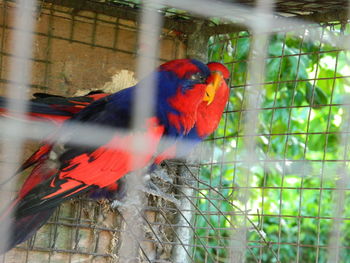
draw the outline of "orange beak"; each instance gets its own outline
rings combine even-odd
[[[217,89],[219,88],[223,80],[223,76],[222,76],[221,72],[213,72],[211,76],[212,76],[212,80],[207,86],[203,100],[207,102],[207,105],[210,105],[213,101],[214,100]]]

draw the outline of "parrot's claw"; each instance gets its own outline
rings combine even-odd
[[[148,194],[159,197],[165,200],[174,204],[178,207],[180,206],[181,202],[173,196],[164,192],[156,185],[153,182],[149,181],[143,187],[142,191]]]
[[[127,206],[127,202],[126,204],[125,199],[124,201],[120,200],[113,200],[111,203],[111,207],[114,209],[118,207],[125,207]]]
[[[165,169],[159,168],[150,173],[147,173],[143,178],[145,182],[136,189],[147,194],[159,197],[166,201],[170,202],[179,207],[181,202],[172,195],[167,193],[161,189],[158,185],[160,185],[168,187],[172,185],[174,181],[168,174]],[[133,205],[133,200],[127,197],[124,191],[123,197],[121,198],[114,199],[111,204],[112,208],[120,207],[118,208],[127,207]],[[153,183],[156,182],[157,184]]]
[[[136,200],[134,199],[136,198],[128,198],[126,197],[122,199],[116,199],[112,201],[111,206],[113,208],[127,208],[135,206],[137,207],[140,206],[140,202]]]
[[[150,178],[157,178],[163,181],[164,182],[168,183],[173,184],[173,179],[169,176],[167,171],[164,169],[160,168],[153,171],[153,172],[149,174]]]
[[[180,206],[181,202],[173,196],[164,192],[156,185],[153,182],[149,181],[142,186],[137,190],[139,190],[147,194],[148,194],[159,197],[166,201],[170,202],[177,206]],[[126,207],[134,205],[136,203],[133,203],[133,199],[127,198],[128,197],[121,199],[112,201],[111,206],[113,208],[122,207]]]

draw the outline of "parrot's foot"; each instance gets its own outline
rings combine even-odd
[[[146,183],[141,191],[142,191],[148,194],[159,197],[166,201],[170,202],[177,206],[177,207],[180,206],[181,202],[172,195],[170,194],[168,194],[163,191],[155,184],[151,181],[150,181]]]
[[[151,178],[149,179],[159,179],[164,182],[167,183],[173,184],[173,178],[170,177],[166,169],[160,168],[157,169],[147,175]]]
[[[123,208],[128,207],[134,204],[132,204],[132,203],[127,200],[121,199],[123,200],[114,200],[111,202],[111,206],[113,209],[118,208]]]
[[[149,181],[142,186],[137,190],[139,190],[147,194],[159,197],[168,202],[172,203],[177,206],[180,206],[181,202],[172,195],[168,194],[163,191],[156,185],[153,182]],[[117,200],[113,200],[111,204],[112,209],[113,208],[129,207],[131,206],[138,205],[138,202],[132,198],[129,198],[125,197],[125,198]]]
[[[166,191],[170,191],[174,180],[170,177],[165,169],[157,169],[151,173],[147,174],[144,178],[144,184],[138,187],[136,189],[147,194],[159,197],[166,201],[172,203],[176,206],[180,206],[180,201],[171,194],[166,193]],[[137,204],[132,198],[128,198],[125,191],[124,187],[123,193],[124,194],[113,200],[111,204],[112,208],[120,207],[125,207]],[[165,188],[167,190],[161,190]]]

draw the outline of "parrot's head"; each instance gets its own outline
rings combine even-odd
[[[215,131],[219,123],[225,107],[229,98],[229,89],[226,80],[229,78],[230,74],[229,70],[222,64],[217,62],[211,62],[207,64],[207,65],[211,73],[207,79],[207,83],[206,90],[203,101],[198,107],[197,114],[196,126],[196,130],[197,136],[203,139]]]
[[[202,103],[210,104],[215,96],[215,92],[221,84],[220,80],[216,76],[217,72],[212,72],[206,64],[194,59],[179,59],[177,60],[173,60],[163,64],[159,68],[160,78],[158,82],[160,85],[158,92],[158,96],[167,102],[169,108],[167,110],[167,118],[171,126],[176,128],[179,133],[187,134],[193,127],[196,121],[198,106]]]
[[[209,105],[214,101],[226,99],[225,101],[220,101],[225,104],[226,104],[228,97],[224,96],[225,97],[222,96],[224,92],[226,94],[229,90],[226,81],[229,78],[230,74],[229,70],[222,64],[217,62],[211,62],[207,64],[207,65],[211,73],[207,80],[207,86],[205,95],[204,99],[207,103],[207,105]]]

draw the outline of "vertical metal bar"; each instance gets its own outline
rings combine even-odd
[[[24,116],[26,111],[26,104],[24,100],[26,97],[29,81],[30,83],[31,64],[30,57],[31,59],[33,40],[33,28],[34,28],[36,0],[17,0],[15,14],[15,29],[12,36],[13,53],[17,57],[12,57],[10,67],[9,79],[11,83],[6,91],[7,97],[18,100],[12,101],[7,106],[9,112],[14,112],[20,116]],[[22,151],[23,141],[22,132],[25,131],[23,123],[13,121],[9,120],[6,126],[4,134],[11,134],[11,136],[1,136],[3,143],[1,150],[3,155],[12,162],[5,162],[1,169],[1,176],[5,179],[11,176],[16,170],[17,163],[19,162]],[[4,221],[1,226],[2,237],[0,241],[0,248],[6,247],[10,226],[10,221]],[[9,191],[13,190],[14,182],[12,181],[6,185],[7,189],[1,191],[1,200],[9,200]],[[4,203],[1,204],[3,209]]]
[[[347,162],[343,162],[343,163],[338,166],[338,174],[339,178],[336,183],[336,188],[333,193],[334,199],[334,208],[332,217],[333,221],[330,237],[328,252],[328,261],[326,262],[333,263],[340,262],[340,250],[342,238],[341,228],[343,224],[343,216],[345,204],[346,191],[343,186],[348,186],[350,182],[350,176],[348,164]],[[350,105],[349,107],[350,100],[347,98],[344,99],[344,104],[342,108],[344,112],[345,119],[342,123],[342,132],[341,143],[340,145],[344,147],[344,161],[346,160],[348,154],[349,148],[350,136],[349,138],[350,126]]]
[[[224,132],[223,136],[224,138],[222,144],[222,146],[220,147],[223,153],[220,159],[220,163],[222,163],[218,166],[220,167],[220,173],[218,174],[223,175],[224,173],[224,165],[223,163],[225,159],[225,147],[227,147],[226,144],[227,139],[225,139],[227,135],[227,122],[228,118],[226,117],[228,116],[227,114],[223,114],[222,118],[220,118],[224,120]],[[223,46],[223,48],[221,52],[221,61],[223,61],[223,57],[225,46],[227,49],[228,43],[228,41],[226,41]],[[222,238],[221,234],[221,230],[217,230],[216,237],[219,240],[223,239]],[[221,222],[221,215],[217,216],[217,224],[220,228],[221,227],[220,220]],[[223,176],[220,176],[219,183],[219,189],[223,186],[222,181]],[[218,207],[220,208],[222,207],[222,203],[221,199],[218,203]],[[220,261],[220,253],[217,253],[217,257],[216,260],[219,261]],[[228,105],[227,104],[225,108],[227,109]],[[230,83],[227,84],[230,85]]]
[[[272,14],[273,8],[273,0],[259,0],[255,9],[257,15],[256,19],[260,22],[251,24],[253,34],[248,69],[249,75],[248,82],[249,86],[246,87],[247,101],[247,109],[253,109],[247,111],[245,116],[244,135],[245,133],[244,144],[246,149],[245,162],[247,174],[241,175],[245,177],[241,186],[242,199],[244,203],[245,211],[248,211],[248,205],[250,181],[250,170],[256,163],[256,146],[254,138],[256,131],[259,112],[258,108],[261,103],[260,100],[262,85],[258,83],[263,82],[265,70],[266,49],[268,40],[269,34],[262,34],[259,32],[266,32],[271,26],[271,22],[267,19],[259,19],[259,14]],[[246,249],[247,245],[247,215],[243,215],[243,222],[232,235],[238,238],[233,241],[232,239],[231,252],[231,262],[245,262]]]
[[[278,77],[277,82],[278,84],[275,91],[274,99],[272,107],[272,111],[271,118],[269,126],[269,133],[272,134],[273,120],[276,112],[275,107],[277,100],[278,89],[280,88],[281,84],[280,82],[281,78],[281,73],[283,61],[285,54],[285,48],[286,44],[287,34],[284,34],[284,39],[282,49],[279,66],[278,72]],[[264,209],[265,193],[264,189],[262,189],[262,191],[261,216],[264,217]],[[266,152],[266,155],[268,156],[272,147],[272,136],[269,136],[268,144]],[[263,186],[265,188],[266,184],[267,177],[264,171],[264,179]],[[261,260],[263,252],[263,246],[261,246],[259,254],[260,254],[260,260]],[[260,226],[262,230],[264,226],[264,221],[262,218]],[[265,161],[264,166],[264,170],[265,171],[268,165]],[[280,240],[281,228],[282,227],[279,227],[279,237],[278,237]],[[300,60],[300,56],[299,56],[297,68],[298,73],[298,69]],[[290,118],[288,121],[290,122]],[[278,257],[278,252],[277,255]]]
[[[283,197],[282,199],[283,194],[284,182],[286,170],[285,161],[284,162],[282,175],[281,184],[280,196],[279,205],[279,217],[278,238],[278,244],[277,255],[279,261],[280,259],[280,254],[282,230],[282,207]],[[288,149],[288,145],[289,135],[286,135],[284,145],[283,160],[286,160],[287,151]],[[288,118],[287,129],[288,133],[291,129],[292,111],[292,108],[289,108]],[[294,105],[295,98],[297,87],[297,82],[294,84],[291,105]],[[301,56],[299,55],[296,74],[297,79],[299,75],[299,71]],[[302,47],[302,46],[304,42],[305,31],[299,47],[299,53],[301,53]]]
[[[338,166],[339,175],[339,179],[336,183],[336,187],[337,189],[333,192],[335,196],[334,201],[334,215],[330,238],[329,246],[327,254],[328,254],[328,262],[331,263],[335,262],[339,262],[340,251],[341,241],[341,228],[342,224],[341,217],[343,217],[346,194],[345,190],[342,189],[344,185],[349,185],[350,181],[350,175],[347,161],[343,163]],[[346,160],[348,155],[347,155],[350,139],[348,133],[350,129],[350,100],[348,96],[344,96],[343,104],[346,104],[342,106],[344,117],[341,125],[342,131],[341,141],[339,145],[344,148],[344,160]],[[347,42],[346,47],[348,52],[350,49],[348,42]],[[350,16],[350,9],[348,6],[348,19]],[[347,2],[350,4],[350,1]]]
[[[190,261],[188,252],[189,248],[185,244],[189,245],[191,240],[192,240],[193,234],[189,224],[193,224],[193,213],[192,204],[196,202],[192,200],[195,194],[194,187],[195,181],[192,175],[198,175],[199,171],[199,167],[195,164],[189,166],[190,172],[184,165],[180,165],[178,170],[179,174],[179,190],[182,194],[179,197],[181,204],[178,208],[182,213],[177,215],[176,225],[177,223],[176,234],[180,239],[182,244],[174,245],[171,256],[173,263],[185,263]],[[198,59],[204,62],[208,61],[208,44],[209,36],[202,33],[202,27],[205,21],[198,21],[196,24],[196,30],[189,36],[187,50],[186,52],[188,57]]]
[[[307,119],[306,128],[306,134],[305,145],[302,159],[306,161],[306,155],[307,147],[309,140],[310,125],[312,110],[312,105],[314,102],[315,93],[316,81],[319,69],[320,55],[318,52],[317,56],[317,66],[315,72],[312,90],[312,96],[310,100],[310,105]],[[301,220],[301,216],[302,196],[305,176],[302,176],[301,181],[299,196],[298,211],[298,221],[297,225],[298,225],[297,247],[297,252],[296,261],[297,263],[299,262],[300,252],[300,244]],[[320,52],[322,45],[322,40],[324,33],[324,28],[321,32],[321,39],[319,44],[318,51],[319,52]],[[305,162],[302,162],[301,165],[305,165]],[[303,172],[306,169],[302,169]]]
[[[338,174],[338,179],[336,182],[336,188],[333,193],[334,199],[334,208],[332,216],[333,222],[331,230],[328,251],[328,256],[327,258],[329,263],[340,262],[340,253],[341,241],[343,240],[342,235],[341,228],[343,224],[343,218],[345,203],[346,195],[346,191],[343,186],[348,186],[350,182],[350,175],[347,158],[348,157],[350,138],[349,134],[350,132],[350,101],[349,97],[344,95],[341,108],[343,109],[343,119],[341,125],[341,134],[340,147],[343,147],[343,159],[344,161],[339,164],[337,168]]]
[[[326,155],[328,144],[328,140],[329,136],[328,132],[330,131],[330,127],[332,111],[332,106],[329,106],[329,110],[328,114],[326,132],[327,132],[325,142],[324,151],[322,161],[321,173],[320,178],[319,203],[318,201],[317,219],[318,217],[317,224],[317,237],[316,252],[316,256],[315,263],[319,263],[320,251],[320,243],[321,239],[320,235],[321,231],[321,220],[323,219],[320,219],[322,202],[324,183],[324,177],[326,166]],[[333,104],[333,98],[335,87],[337,72],[338,68],[339,52],[337,52],[335,66],[334,72],[334,76],[331,93],[331,96],[329,104]]]
[[[181,204],[179,209],[182,213],[178,213],[176,224],[176,236],[181,240],[180,244],[174,244],[171,255],[172,262],[177,263],[185,263],[190,262],[189,254],[190,246],[193,234],[193,231],[191,227],[193,220],[193,212],[192,207],[193,203],[192,199],[194,192],[194,188],[190,187],[196,184],[192,175],[198,175],[199,167],[194,168],[193,166],[190,166],[191,172],[184,166],[179,166],[179,172],[180,175],[179,180],[179,185],[181,185],[181,194],[180,198]]]
[[[244,120],[243,101],[246,101],[247,93],[248,93],[245,87],[243,88],[242,97],[242,102],[239,109],[239,121],[237,127],[237,131],[244,129],[240,127],[244,126]],[[243,139],[238,136],[238,132],[236,138],[236,146],[234,154],[233,159],[235,161],[239,158],[239,151],[240,143],[242,143]],[[233,178],[232,185],[237,185],[236,181],[239,174],[238,169],[239,165],[237,162],[234,162],[234,167]],[[248,73],[246,73],[244,77],[244,83],[247,83],[248,81]],[[235,250],[231,248],[231,250],[232,250],[230,254],[234,255]],[[231,240],[234,239],[232,238],[233,234],[231,234]],[[249,36],[250,38],[251,40],[251,36]]]
[[[151,0],[143,1],[139,39],[137,74],[139,80],[150,74],[150,70],[154,69],[158,60],[158,46],[162,20],[158,9],[157,1]],[[131,260],[137,258],[140,245],[143,234],[142,225],[142,217],[137,215],[139,211],[143,211],[145,196],[138,190],[142,186],[141,173],[137,172],[128,175],[126,179],[127,181],[127,196],[132,197],[133,205],[126,208],[123,212],[123,216],[126,222],[125,227],[126,228],[121,237],[122,242],[119,253],[121,260]],[[140,83],[136,92],[133,108],[133,130],[135,131],[144,129],[145,120],[154,114],[155,96],[155,89],[157,85],[155,75],[148,77]],[[140,147],[144,148],[147,143],[143,138],[133,140],[131,147],[136,153]],[[132,159],[132,166],[138,162],[137,157]]]
[[[141,26],[139,35],[138,52],[137,75],[137,79],[141,79],[148,75],[157,65],[159,53],[159,39],[161,31],[162,18],[157,9],[157,1],[152,0],[148,0],[143,2],[143,7],[141,17]],[[144,120],[151,116],[154,112],[154,107],[156,100],[154,95],[157,84],[157,80],[155,76],[151,76],[142,83],[140,83],[139,88],[136,93],[133,115],[133,128],[136,130],[144,125]]]

